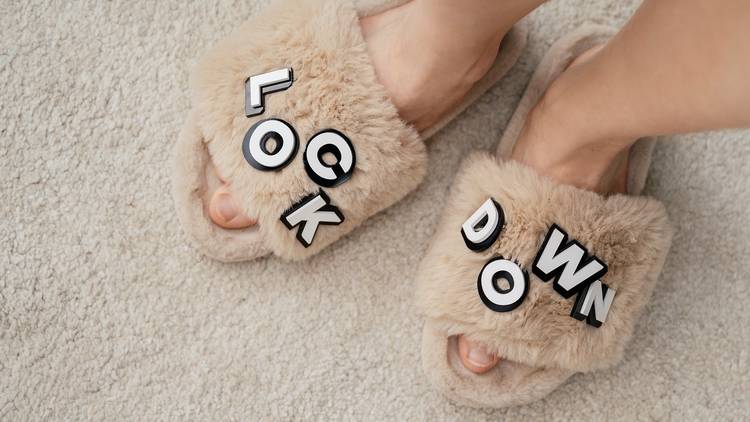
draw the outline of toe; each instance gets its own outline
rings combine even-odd
[[[249,227],[255,225],[256,221],[243,213],[237,204],[229,190],[228,185],[224,184],[216,190],[211,198],[209,206],[209,215],[212,221],[221,227],[228,229],[240,229]]]
[[[488,352],[484,346],[476,342],[469,340],[461,334],[458,338],[458,349],[460,358],[464,366],[469,370],[477,374],[482,374],[490,370],[496,366],[500,359],[500,358],[493,353]]]

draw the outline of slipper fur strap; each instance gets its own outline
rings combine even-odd
[[[384,88],[377,80],[353,5],[348,2],[300,0],[285,0],[272,4],[218,44],[199,64],[192,78],[196,125],[201,130],[216,166],[228,181],[238,204],[247,214],[258,218],[263,240],[276,255],[289,259],[302,259],[312,255],[350,231],[372,215],[398,201],[418,185],[425,175],[426,150],[416,131],[400,119]]]
[[[501,162],[485,153],[475,153],[464,162],[447,201],[443,218],[418,273],[417,302],[419,309],[448,335],[465,334],[470,338],[484,343],[501,357],[529,365],[584,371],[605,367],[618,361],[634,329],[635,321],[650,297],[670,244],[672,232],[666,211],[661,203],[650,198],[622,195],[603,196],[567,185],[561,185],[514,161]]]

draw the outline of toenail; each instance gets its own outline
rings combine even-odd
[[[484,348],[474,345],[475,346],[470,346],[467,355],[467,360],[471,362],[474,366],[482,367],[487,366],[493,363],[494,359]]]
[[[222,193],[216,197],[217,203],[217,210],[226,223],[235,218],[238,214],[238,211],[234,201],[231,195],[227,193]]]

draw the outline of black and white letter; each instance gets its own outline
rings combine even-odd
[[[255,123],[247,132],[243,140],[242,149],[245,160],[253,167],[262,171],[271,171],[280,169],[287,165],[295,155],[298,148],[298,137],[292,126],[280,119],[267,119]],[[275,145],[269,150],[270,141]]]
[[[266,94],[288,89],[293,83],[293,68],[283,68],[258,75],[250,76],[245,82],[245,113],[248,118],[257,115],[264,113],[264,98]]]
[[[319,225],[339,225],[344,221],[344,217],[338,208],[331,204],[328,196],[321,189],[318,193],[309,195],[298,202],[281,215],[281,220],[289,230],[298,226],[296,237],[305,247],[309,247],[312,243]]]
[[[309,177],[317,184],[324,187],[333,187],[339,185],[349,179],[353,173],[356,162],[356,156],[352,143],[343,133],[333,129],[327,129],[317,133],[308,141],[303,158],[305,169]],[[326,153],[335,156],[336,162],[328,165],[323,158]]]
[[[606,264],[594,256],[589,256],[588,252],[581,244],[574,240],[568,241],[568,234],[554,223],[550,228],[538,253],[533,263],[532,272],[544,282],[554,278],[553,288],[565,298],[569,298],[595,280],[603,276],[608,269]]]
[[[585,287],[579,292],[570,316],[579,320],[586,320],[588,324],[598,328],[605,322],[616,291],[610,288],[599,280],[596,280]]]
[[[467,247],[472,250],[477,252],[482,251],[490,247],[497,239],[505,223],[505,218],[503,210],[500,204],[496,202],[493,198],[489,198],[466,220],[462,226],[461,231],[462,236]]]
[[[487,307],[497,312],[507,312],[512,310],[519,306],[523,301],[528,290],[528,274],[521,269],[518,264],[500,257],[496,257],[487,263],[483,268],[478,277],[477,285],[480,298]],[[498,283],[503,279],[509,287],[505,288]]]

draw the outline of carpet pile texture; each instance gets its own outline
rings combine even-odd
[[[429,179],[415,192],[308,262],[290,264],[271,258],[252,263],[224,264],[206,259],[189,246],[176,220],[170,191],[171,151],[188,107],[187,74],[199,54],[262,6],[253,1],[58,1],[6,2],[0,6],[0,85],[0,195],[0,420],[600,420],[607,418],[674,420],[726,420],[747,418],[750,411],[750,259],[750,165],[750,131],[728,131],[663,138],[658,146],[646,192],[665,201],[677,233],[660,281],[623,362],[612,370],[574,377],[542,402],[504,410],[476,410],[452,405],[431,388],[419,364],[422,323],[413,306],[415,270],[440,215],[440,206],[461,160],[469,151],[493,148],[539,60],[552,42],[587,20],[621,27],[637,6],[637,1],[555,0],[530,15],[531,33],[526,52],[508,76],[438,135],[430,147]]]

